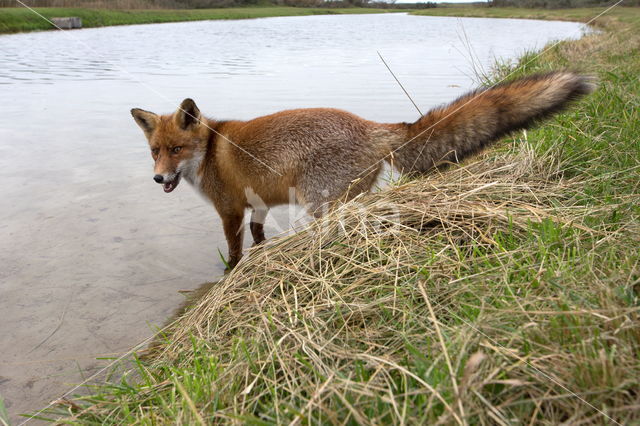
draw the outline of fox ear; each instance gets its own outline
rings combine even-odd
[[[200,111],[193,100],[188,98],[182,102],[177,111],[175,118],[178,126],[184,130],[197,127],[200,123],[201,117]]]
[[[153,132],[158,122],[158,115],[154,113],[137,108],[133,108],[131,111],[131,114],[136,122],[147,135]]]

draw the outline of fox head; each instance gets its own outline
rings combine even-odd
[[[151,154],[155,162],[154,177],[155,182],[162,184],[166,193],[172,192],[179,184],[182,176],[192,183],[196,182],[198,178],[197,174],[205,151],[209,133],[209,129],[202,118],[198,108],[192,99],[185,99],[174,114],[168,115],[160,115],[137,108],[131,109],[131,114],[146,136],[151,150]]]

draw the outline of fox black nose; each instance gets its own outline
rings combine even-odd
[[[163,176],[158,174],[153,177],[155,178],[153,178],[156,183],[162,183],[163,181]]]

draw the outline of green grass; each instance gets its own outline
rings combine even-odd
[[[548,9],[518,8],[514,7],[510,8],[468,7],[457,7],[455,8],[439,8],[419,10],[410,13],[417,15],[432,16],[478,17],[496,18],[543,19],[574,21],[578,21],[582,22],[596,16],[607,8],[605,7],[598,7],[562,9]],[[615,11],[614,14],[619,15]]]
[[[253,251],[250,258],[204,295],[173,325],[149,356],[118,380],[90,389],[91,393],[45,414],[69,423],[96,424],[234,422],[251,424],[310,423],[383,424],[495,424],[588,424],[636,423],[640,421],[640,142],[640,9],[625,9],[602,21],[602,31],[574,42],[563,42],[540,57],[533,52],[524,56],[517,68],[498,65],[489,80],[570,66],[598,75],[601,88],[567,112],[526,134],[518,134],[463,166],[396,186],[345,205],[304,231]],[[379,222],[392,210],[404,226],[388,229]]]
[[[172,10],[117,10],[74,8],[35,8],[37,12],[46,18],[71,16],[80,17],[85,28],[109,26],[188,21],[230,19],[245,19],[284,16],[297,16],[338,14],[383,13],[390,12],[386,10],[366,8],[339,8],[335,9],[323,8],[308,8],[264,6],[266,7],[253,7],[210,9]],[[26,8],[0,8],[0,33],[10,33],[53,29],[52,25]]]
[[[9,425],[9,418],[8,413],[5,406],[3,398],[0,395],[0,425]]]

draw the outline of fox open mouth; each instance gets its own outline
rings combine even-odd
[[[172,181],[163,183],[163,189],[165,193],[169,193],[173,191],[178,185],[180,181],[181,176],[179,172]]]

